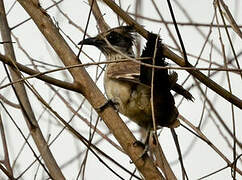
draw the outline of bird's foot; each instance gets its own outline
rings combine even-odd
[[[108,99],[104,104],[96,108],[97,113],[98,112],[100,112],[105,111],[103,110],[109,106],[112,106],[118,113],[118,108],[117,107],[118,103],[116,103],[110,99]]]
[[[129,163],[134,163],[139,160],[141,159],[145,159],[145,158],[147,155],[147,153],[149,149],[149,144],[145,143],[145,144],[140,141],[136,141],[132,144],[137,147],[137,146],[141,146],[143,148],[143,152],[141,154],[138,158],[139,159],[134,160],[136,161],[132,161]]]

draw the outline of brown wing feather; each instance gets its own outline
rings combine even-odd
[[[129,62],[124,62],[112,63],[107,66],[109,66],[106,71],[108,77],[114,79],[115,79],[132,82],[138,84],[139,84],[150,87],[150,86],[140,82],[140,64],[137,63],[133,61],[127,61]],[[190,92],[186,90],[180,85],[176,83],[170,88],[174,91],[183,96],[187,99],[193,101],[193,97],[190,93]],[[173,80],[171,79],[171,75],[169,75],[171,82],[169,83],[174,83]]]
[[[140,84],[139,80],[140,72],[140,66],[139,64],[134,62],[135,61],[127,61],[129,62],[124,62],[112,63],[108,65],[108,67],[106,71],[107,75],[109,78],[123,80],[132,82]]]

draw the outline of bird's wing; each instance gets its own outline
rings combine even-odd
[[[140,64],[137,63],[133,61],[127,61],[129,62],[124,62],[112,63],[108,65],[107,72],[106,72],[108,77],[112,79],[116,79],[118,80],[131,82],[136,84],[140,84],[144,86],[151,87],[141,82],[140,81]],[[176,83],[177,79],[177,74],[171,73],[168,78],[171,84],[173,84],[171,87],[172,90],[181,95],[187,99],[193,101],[194,98],[193,97],[190,93],[190,92],[185,89],[180,85]]]
[[[128,62],[123,62],[113,63],[109,64],[107,69],[106,72],[107,76],[112,79],[122,80],[123,81],[127,81],[139,84],[141,84],[139,79],[140,75],[140,65],[137,63],[133,61],[126,61]]]

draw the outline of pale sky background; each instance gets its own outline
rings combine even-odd
[[[227,165],[225,161],[206,144],[199,139],[194,140],[194,136],[182,127],[176,129],[183,154],[190,150],[183,160],[190,180],[197,179],[207,174],[217,170]],[[31,20],[11,31],[18,38],[22,46],[32,58],[50,64],[62,66],[62,64],[48,43]],[[68,161],[81,151],[86,148],[67,131],[64,131],[51,147],[51,149],[60,167]],[[203,0],[192,1],[188,0],[180,1],[194,22],[210,24],[214,13],[213,1]],[[86,1],[69,0],[65,0],[59,6],[75,23],[84,29],[90,8]],[[202,131],[211,142],[231,161],[233,161],[232,149],[228,147],[228,145],[210,118],[204,118],[209,114],[205,111]],[[23,139],[1,106],[0,111],[7,134],[11,164],[16,157],[23,143]],[[203,102],[202,97],[195,87],[191,92],[195,99],[194,103],[185,101],[179,106],[179,112],[193,124],[198,126],[202,112]],[[197,31],[192,26],[179,26],[187,52],[192,54],[198,56],[205,41]],[[87,165],[85,175],[85,179],[89,180],[91,179],[110,180],[118,178],[113,174],[89,152]],[[61,15],[55,7],[47,11],[51,18],[56,20],[59,26],[65,34],[77,44],[83,37],[83,33],[68,23],[67,19]],[[208,90],[208,96],[224,121],[232,130],[232,116],[230,104],[210,90]],[[50,134],[50,141],[55,137],[62,127],[54,117],[45,111],[39,122],[45,138]],[[164,128],[159,138],[162,147],[169,161],[173,162],[177,160],[177,152],[169,129]],[[135,169],[134,165],[129,163],[129,157],[119,152],[111,145],[105,141],[101,141],[97,146],[131,171]],[[175,47],[163,24],[142,20],[140,22],[146,29],[155,33],[159,33],[164,43]],[[29,16],[17,2],[8,16],[9,26],[12,27],[29,17]],[[21,173],[33,160],[34,156],[27,146],[18,159],[15,172],[16,176]],[[75,179],[84,156],[83,155],[64,168],[62,169],[66,179]],[[47,102],[53,97],[54,93],[44,82],[34,79],[29,80]],[[56,95],[50,105],[67,121],[73,116],[71,112]],[[242,13],[241,9],[242,3],[239,1],[225,1],[236,21],[240,26],[242,23]],[[22,115],[20,111],[6,105],[9,111],[24,133],[26,137],[29,132]],[[101,11],[105,14],[104,17],[110,27],[114,27],[118,26],[117,16],[106,6],[100,2]],[[83,97],[76,93],[67,94],[63,89],[59,89],[55,87],[69,102],[75,110],[82,101]],[[233,94],[242,99],[242,87],[241,78],[237,75],[230,73]],[[143,1],[142,15],[159,20],[159,17],[150,1]],[[235,107],[235,114],[237,138],[242,142],[242,135],[241,131],[242,123],[242,111]],[[42,115],[43,107],[32,93],[28,90],[30,100],[37,118]],[[77,117],[75,117],[72,124],[81,134],[88,138],[89,128]],[[171,21],[170,15],[166,1],[156,1],[163,16],[166,21]],[[18,47],[16,43],[14,45],[17,61],[26,65],[30,65],[30,61]],[[219,72],[212,79],[228,90],[228,85],[225,72]],[[226,169],[206,179],[212,180],[217,179],[232,179],[230,173],[231,169]],[[82,49],[96,61],[98,61],[100,55],[100,51],[94,47],[86,46]],[[230,28],[230,34],[233,39],[233,43],[236,53],[242,52],[241,40]],[[12,101],[18,103],[11,88],[0,89],[0,94]],[[172,2],[177,22],[188,22],[182,11]],[[89,35],[94,36],[98,33],[95,18],[91,16],[90,23],[87,31]],[[210,38],[217,47],[221,48],[219,43],[218,28],[213,28]],[[133,12],[135,0],[130,1],[122,1],[122,7],[125,11],[129,6],[129,12]],[[226,35],[223,30],[223,38],[228,59],[232,57],[231,49],[228,42]],[[81,109],[80,114],[90,120],[90,106],[86,102],[83,109]],[[103,158],[110,166],[126,179],[129,179],[129,175],[119,168]],[[29,170],[24,175],[22,179],[32,179],[37,167],[37,163]],[[214,49],[212,52],[212,60],[223,65],[223,59]],[[179,163],[173,163],[172,168],[179,180],[181,178],[181,172]],[[63,72],[49,74],[52,76],[64,80],[71,81],[71,77],[66,73],[67,77],[63,76]],[[201,57],[208,59],[211,45],[207,44]],[[179,75],[179,83],[183,82],[188,74],[184,71],[176,71]],[[98,128],[105,133],[109,133],[103,121],[98,123]],[[86,68],[94,79],[95,77],[96,66]],[[4,0],[6,11],[8,11],[14,0]],[[6,75],[2,65],[0,65],[0,81],[2,81]],[[53,3],[49,0],[41,1],[42,7],[46,8]],[[91,62],[82,52],[80,58],[83,63]],[[65,37],[73,51],[77,53],[78,49]],[[203,33],[208,34],[209,27],[199,27]],[[137,130],[137,126],[132,122],[127,125],[133,130]],[[102,79],[102,75],[97,84],[103,92]],[[232,145],[234,143],[226,131],[224,134]],[[96,133],[93,142],[100,141],[100,136]],[[37,175],[36,179],[42,179],[42,170],[40,170]],[[199,63],[198,67],[208,67],[208,63]],[[195,82],[191,79],[184,86],[188,87]],[[191,64],[195,63],[197,59],[189,57]],[[173,26],[170,25],[173,35],[177,38]],[[180,102],[181,97],[176,97],[176,105]],[[92,118],[94,124],[97,117],[95,113]],[[242,153],[241,149],[238,146],[237,151],[238,155]],[[241,161],[238,161],[237,166],[242,169]],[[0,86],[9,83],[6,79]],[[4,54],[2,46],[0,46],[0,53]],[[1,145],[0,154],[0,158],[3,157]],[[242,178],[237,172],[237,180]],[[101,61],[105,60],[104,56],[101,56]],[[35,147],[31,138],[30,143]],[[241,66],[241,57],[238,58]],[[41,72],[47,69],[40,68]],[[224,133],[224,128],[219,125]],[[137,138],[141,137],[136,132]],[[4,176],[0,172],[0,178]],[[207,70],[202,73],[208,74]],[[52,70],[53,67],[46,66]],[[116,142],[112,136],[109,137]],[[204,84],[201,88],[205,89]],[[173,65],[175,63],[168,61]]]

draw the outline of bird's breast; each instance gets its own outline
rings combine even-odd
[[[125,104],[130,100],[130,95],[131,97],[132,90],[129,84],[130,83],[119,81],[121,80],[111,79],[105,76],[104,83],[105,90],[106,94],[108,97],[110,99],[116,103],[117,103],[121,106]],[[121,110],[120,108],[119,110]]]
[[[146,128],[147,124],[151,123],[151,116],[150,95],[150,88],[137,84],[120,80],[108,78],[105,74],[104,81],[104,85],[107,97],[113,101],[117,106],[118,111],[129,118],[131,120],[135,122],[141,126]]]

